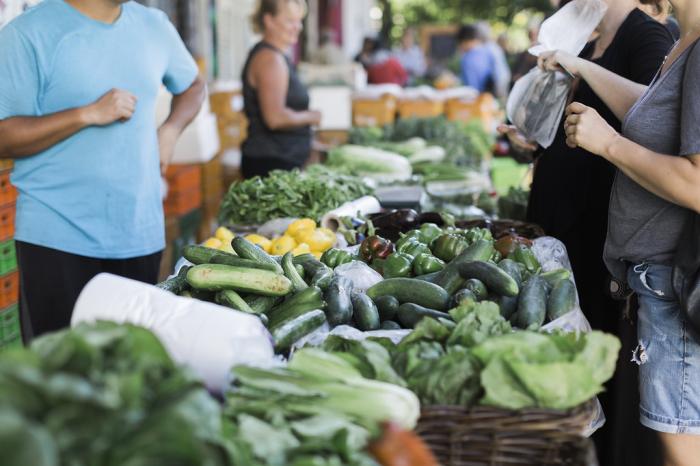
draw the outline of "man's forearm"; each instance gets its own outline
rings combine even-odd
[[[169,116],[163,125],[173,128],[179,135],[189,125],[199,112],[206,96],[206,85],[204,81],[201,77],[197,77],[193,84],[183,93],[172,97],[171,111]]]
[[[35,155],[53,146],[70,137],[90,125],[84,108],[77,108],[39,117],[27,117],[21,116],[0,120],[0,158],[21,158]]]

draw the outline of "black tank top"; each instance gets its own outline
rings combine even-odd
[[[256,158],[279,159],[293,163],[300,167],[306,162],[309,157],[311,148],[311,131],[309,126],[284,130],[272,130],[267,126],[263,117],[257,89],[252,86],[248,80],[248,70],[253,59],[260,50],[267,48],[283,55],[289,69],[289,83],[286,101],[286,106],[296,111],[305,111],[309,109],[309,96],[306,88],[299,79],[295,69],[289,59],[278,49],[271,45],[260,41],[250,52],[244,67],[242,76],[245,113],[249,121],[248,136],[242,146],[242,157],[247,158]]]

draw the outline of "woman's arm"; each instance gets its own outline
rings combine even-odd
[[[670,202],[700,213],[700,154],[692,155],[685,157],[660,154],[645,148],[619,135],[594,109],[575,102],[568,107],[565,127],[567,138],[567,144],[571,147],[581,147],[590,152],[605,158],[637,183],[652,193]]]
[[[286,106],[289,77],[289,71],[284,59],[280,54],[269,50],[263,50],[257,54],[251,65],[251,82],[256,87],[264,121],[271,130],[284,130],[319,124],[321,116],[318,111],[294,111]]]
[[[592,62],[561,51],[542,53],[537,64],[543,69],[553,71],[565,71],[575,76],[579,76],[586,81],[593,90],[616,116],[618,120],[622,121],[629,110],[644,93],[648,87],[622,77]]]

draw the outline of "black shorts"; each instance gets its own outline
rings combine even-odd
[[[84,286],[96,275],[105,272],[152,284],[157,283],[162,252],[158,252],[147,256],[118,260],[90,258],[28,243],[17,241],[16,247],[20,278],[20,313],[23,337],[26,344],[33,338],[48,332],[59,330],[69,326],[74,306]]]
[[[241,162],[241,172],[246,179],[256,176],[266,177],[271,170],[285,170],[290,171],[296,168],[302,168],[304,161],[292,162],[284,159],[264,157],[254,157],[243,155]]]

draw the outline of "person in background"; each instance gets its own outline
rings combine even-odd
[[[505,100],[509,91],[512,76],[510,66],[507,59],[505,49],[500,46],[497,42],[493,40],[493,35],[490,25],[486,22],[479,22],[476,26],[479,33],[479,37],[484,45],[491,55],[494,66],[494,93],[497,98]]]
[[[637,315],[637,342],[632,359],[639,367],[639,388],[641,400],[638,416],[643,425],[657,432],[664,448],[664,465],[669,466],[698,466],[700,458],[700,336],[686,320],[673,283],[673,265],[685,231],[700,212],[700,85],[700,10],[697,0],[671,0],[681,26],[681,38],[670,52],[650,85],[641,85],[589,62],[561,52],[547,54],[541,58],[543,67],[548,70],[565,68],[587,82],[619,119],[625,118],[622,128],[612,126],[593,108],[576,101],[566,109],[565,129],[567,146],[588,151],[589,157],[611,163],[617,170],[610,201],[608,229],[604,257],[609,270],[620,282],[626,282],[635,293],[639,304]],[[700,238],[694,238],[695,248]]]
[[[378,40],[375,43],[375,48],[371,56],[369,64],[367,67],[368,81],[371,84],[396,84],[402,86],[408,85],[409,75],[397,58],[395,58],[382,41]]]
[[[662,0],[660,3],[644,5],[640,8],[650,16],[654,18],[666,26],[676,42],[680,37],[680,27],[678,22],[671,13],[671,6],[668,0]]]
[[[511,88],[515,83],[515,82],[524,76],[530,71],[537,66],[537,57],[531,54],[528,49],[537,43],[541,22],[537,20],[533,20],[528,27],[528,36],[530,44],[527,48],[516,56],[514,65],[512,69],[512,75]]]
[[[207,92],[194,61],[165,13],[126,0],[45,0],[0,29],[0,158],[15,160],[11,181],[18,189],[15,238],[20,276],[20,303],[24,341],[69,326],[75,301],[87,282],[104,271],[149,283],[157,282],[162,251],[165,245],[160,172],[169,164],[178,136],[198,113]],[[158,129],[154,119],[156,98],[163,83],[174,96],[169,117]]]
[[[370,37],[364,37],[363,42],[360,52],[355,56],[354,61],[358,63],[362,64],[365,69],[370,65],[372,55],[374,52],[377,45],[377,39]]]
[[[460,64],[460,76],[463,84],[473,88],[481,93],[495,91],[496,69],[496,65],[493,55],[484,44],[478,29],[475,25],[463,25],[459,30],[457,36],[458,47],[461,53]]]
[[[421,48],[416,43],[414,28],[407,28],[404,32],[401,39],[400,46],[394,49],[393,53],[408,74],[411,80],[422,78],[425,74],[427,69],[425,56]]]
[[[346,57],[343,51],[336,42],[336,33],[331,29],[324,29],[321,33],[320,42],[320,46],[312,55],[311,61],[315,64],[322,65],[327,65],[334,66],[347,64],[349,61]]]
[[[529,150],[535,153],[535,167],[528,211],[528,221],[539,224],[547,234],[561,240],[567,248],[579,292],[581,307],[594,329],[620,335],[624,345],[636,344],[636,339],[630,338],[629,326],[621,321],[621,306],[608,295],[609,275],[602,257],[608,225],[608,206],[615,174],[614,166],[602,158],[594,157],[582,148],[572,148],[566,145],[567,136],[562,119],[554,143],[544,150],[530,144]],[[589,62],[643,85],[649,85],[674,42],[665,27],[641,11],[637,0],[606,0],[608,8],[598,28],[597,39],[587,45],[580,55]],[[622,363],[616,378],[608,386],[608,390],[599,397],[609,421],[594,437],[600,456],[601,464],[620,464],[620,455],[636,455],[654,442],[642,442],[638,448],[626,448],[619,445],[630,445],[633,437],[643,436],[635,431],[639,423],[631,422],[635,392],[633,367]],[[579,81],[572,98],[598,111],[613,128],[620,129],[623,116],[613,111],[596,93],[590,82],[586,79]],[[518,133],[511,128],[502,127],[515,146],[528,150]],[[618,425],[624,425],[619,437],[613,437]],[[629,463],[639,466],[646,463],[639,462]]]
[[[260,0],[253,17],[254,29],[264,36],[250,51],[242,73],[244,105],[245,114],[249,121],[248,136],[242,146],[242,172],[244,177],[265,176],[271,171],[277,169],[289,170],[302,167],[310,156],[312,143],[311,126],[320,125],[321,113],[309,110],[309,93],[300,80],[292,63],[286,54],[297,42],[302,29],[302,22],[306,12],[305,0]]]

